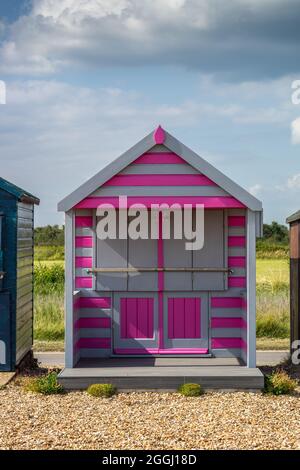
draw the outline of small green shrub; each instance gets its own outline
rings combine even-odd
[[[194,397],[199,396],[203,394],[203,390],[200,384],[191,383],[187,383],[182,385],[178,388],[178,392],[182,395],[189,397]]]
[[[276,395],[288,394],[294,391],[297,386],[297,381],[293,379],[284,371],[276,371],[269,375],[265,376],[265,393],[268,393]]]
[[[60,394],[64,392],[63,388],[57,381],[57,372],[52,372],[44,376],[31,378],[26,381],[25,388],[27,391],[31,391],[36,393],[40,393],[45,395],[56,394]]]
[[[101,397],[108,398],[116,394],[117,390],[115,386],[111,384],[93,384],[88,387],[87,392],[89,394],[95,397]]]

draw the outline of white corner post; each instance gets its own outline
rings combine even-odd
[[[74,367],[74,345],[73,343],[74,339],[73,310],[74,275],[73,277],[74,269],[73,252],[74,248],[73,226],[73,212],[72,210],[65,213],[65,367],[70,368]]]
[[[256,367],[256,221],[255,212],[248,209],[247,212],[247,363],[247,367],[251,368]]]

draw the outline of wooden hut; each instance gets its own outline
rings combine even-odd
[[[287,218],[286,222],[290,225],[290,343],[291,347],[290,348],[292,354],[294,350],[299,348],[299,344],[294,342],[300,341],[300,210]]]
[[[0,371],[13,371],[31,350],[33,338],[33,251],[34,229],[34,205],[39,203],[39,199],[25,191],[0,177]]]
[[[155,132],[148,135],[60,202],[57,208],[65,212],[66,246],[66,368],[63,374],[75,367],[77,372],[89,360],[127,357],[141,359],[146,357],[191,358],[235,358],[249,368],[256,368],[256,336],[255,275],[256,237],[261,236],[262,224],[262,203],[159,126]],[[105,204],[129,223],[132,215],[128,209],[137,204],[142,206],[151,218],[150,212],[153,205],[189,205],[195,212],[197,205],[204,207],[204,246],[197,250],[187,250],[185,237],[165,239],[162,234],[162,224],[165,216],[159,218],[158,238],[142,237],[133,239],[119,234],[107,240],[97,236],[97,228],[103,214],[99,209]]]

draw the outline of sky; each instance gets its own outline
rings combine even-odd
[[[292,83],[300,79],[300,0],[162,0],[0,0],[0,80],[6,84],[6,104],[0,104],[0,175],[41,198],[41,203],[36,212],[36,226],[63,222],[63,215],[57,212],[57,203],[103,167],[161,124],[164,128],[263,202],[265,223],[275,220],[283,224],[287,216],[300,209],[300,105],[292,102]]]

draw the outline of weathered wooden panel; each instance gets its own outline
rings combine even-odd
[[[17,296],[17,306],[21,305],[31,299],[33,294],[33,289],[31,285],[27,285],[23,287],[18,289]]]
[[[291,344],[296,340],[300,340],[300,277],[300,259],[295,258],[291,258],[290,261],[290,338]]]
[[[18,289],[26,286],[30,286],[32,289],[33,275],[34,274],[30,274],[19,278],[17,281],[17,287]]]
[[[17,232],[17,295],[16,318],[16,357],[17,363],[32,346],[33,310],[33,239],[34,235],[33,230],[33,219],[34,213],[32,204],[18,203],[17,217],[17,223],[18,227]]]
[[[29,229],[33,227],[33,219],[29,218],[31,219],[22,218],[18,218],[18,228],[21,229]]]
[[[33,238],[18,238],[18,247],[21,248],[29,248],[33,246]]]
[[[17,274],[17,278],[20,279],[26,276],[31,275],[32,277],[33,269],[33,265],[31,264],[23,266],[21,266],[18,264]]]
[[[33,244],[32,246],[26,247],[19,247],[17,250],[17,256],[18,260],[22,259],[23,258],[32,258],[33,256]]]

